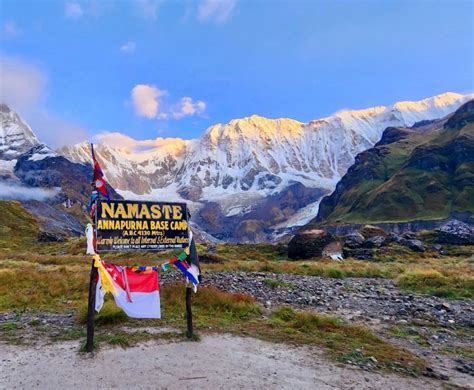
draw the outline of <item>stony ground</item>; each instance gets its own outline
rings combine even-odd
[[[474,388],[474,364],[472,360],[474,316],[472,301],[458,301],[407,293],[397,288],[393,281],[382,279],[355,278],[335,279],[307,276],[250,272],[214,272],[203,274],[203,285],[214,286],[226,291],[252,294],[266,308],[282,305],[289,305],[342,317],[350,323],[363,323],[390,341],[404,346],[428,361],[433,369],[433,377],[444,381],[428,382],[425,378],[415,382],[406,382],[402,388],[432,388],[446,382],[464,388]],[[73,314],[25,314],[5,313],[0,315],[0,325],[8,323],[14,318],[19,327],[26,331],[15,333],[23,342],[47,329],[49,336],[61,338],[65,333],[78,331]],[[392,388],[389,381],[380,377],[360,375],[360,371],[339,369],[332,363],[325,362],[326,366],[313,367],[314,383],[318,383],[320,388]],[[18,355],[7,348],[6,355],[2,345],[2,366],[30,368],[28,354],[32,352],[32,346],[18,347]],[[291,387],[291,382],[274,375],[267,368],[263,369],[265,381],[257,382],[260,386],[280,384],[284,387]],[[221,347],[238,355],[247,356],[239,349],[243,342],[239,338],[224,338]],[[175,272],[160,274],[162,285],[183,280],[180,274]],[[181,387],[205,388],[210,384],[208,375],[206,380],[192,380]],[[303,370],[301,364],[309,370],[310,364],[303,358],[302,363],[290,361],[289,366],[280,370]],[[105,352],[115,356],[116,369],[121,370],[124,357],[122,352]],[[77,358],[74,367],[81,367],[85,370],[94,371],[93,365]],[[232,366],[234,359],[221,363],[230,369],[239,370],[244,368]],[[251,388],[257,384],[250,377],[248,382],[243,383],[243,387]],[[61,344],[64,354],[71,354],[68,344]],[[4,371],[2,376],[12,381],[15,375]],[[315,375],[314,370],[323,372],[328,368],[327,377]],[[310,382],[301,382],[301,388],[310,388]],[[357,367],[359,363],[348,361],[350,367]],[[104,375],[101,387],[105,388],[107,379]],[[267,367],[268,362],[260,361],[255,363]],[[45,383],[44,378],[33,375],[41,383]],[[154,350],[160,348],[148,346],[145,350]],[[314,364],[323,364],[320,356]],[[84,384],[79,380],[70,386]],[[66,373],[73,368],[63,367]],[[343,375],[353,379],[345,381]],[[230,381],[233,386],[237,387],[237,382]],[[235,380],[239,375],[235,374],[231,380]],[[200,376],[193,372],[191,377]],[[266,343],[262,348],[270,348]],[[170,350],[168,357],[174,355]],[[50,364],[55,364],[52,357]],[[213,340],[205,337],[205,341]]]
[[[437,376],[466,387],[474,383],[474,361],[470,357],[474,348],[474,308],[472,301],[448,300],[431,296],[411,294],[397,288],[394,282],[386,279],[360,278],[333,279],[319,277],[279,274],[235,272],[203,273],[202,285],[211,285],[230,292],[241,292],[253,295],[266,307],[282,305],[290,305],[338,316],[350,321],[363,323],[391,341],[407,347],[417,354],[429,360]],[[161,284],[179,280],[181,276],[175,273],[166,273],[161,275]],[[470,351],[469,357],[458,356],[458,349]]]
[[[416,320],[421,324],[425,322],[446,327],[453,326],[457,324],[465,326],[474,327],[474,307],[471,301],[452,301],[434,297],[409,294],[398,289],[393,281],[385,279],[365,278],[356,278],[334,279],[309,276],[237,272],[204,273],[202,285],[210,285],[226,291],[247,293],[254,296],[266,306],[272,306],[284,304],[316,309],[320,312],[342,315],[352,318],[357,317],[363,320],[371,320],[376,319],[383,320],[412,321]],[[175,273],[165,273],[160,276],[162,284],[173,280],[180,280],[181,276]]]

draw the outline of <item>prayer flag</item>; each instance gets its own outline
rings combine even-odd
[[[93,144],[91,142],[91,150],[94,167],[94,180],[97,191],[98,191],[108,199],[109,199],[109,195],[107,189],[107,184],[103,176],[104,176],[101,168],[95,156]]]
[[[99,311],[103,304],[104,296],[106,292],[103,285],[104,279],[110,276],[114,289],[112,292],[116,303],[129,317],[138,318],[161,318],[160,303],[160,297],[158,275],[158,271],[157,267],[122,267],[99,260],[100,261],[99,272],[99,279],[97,284],[96,297],[96,310]],[[102,274],[105,271],[107,275]]]

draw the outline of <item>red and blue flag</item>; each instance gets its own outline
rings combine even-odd
[[[97,160],[95,156],[93,144],[91,142],[91,148],[92,156],[94,167],[94,181],[97,191],[101,193],[103,195],[108,199],[109,199],[109,195],[107,189],[107,184],[104,178],[103,172],[98,161]]]

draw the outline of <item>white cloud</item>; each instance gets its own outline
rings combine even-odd
[[[206,102],[199,100],[194,103],[192,97],[184,97],[181,98],[178,110],[174,110],[172,114],[175,119],[180,119],[186,116],[191,116],[203,113],[206,108]]]
[[[21,30],[17,24],[13,21],[6,21],[3,26],[2,31],[2,35],[8,38],[13,38],[18,36],[21,35]]]
[[[139,84],[132,88],[132,101],[135,112],[138,116],[150,119],[158,119],[165,120],[170,118],[179,119],[189,116],[201,114],[206,110],[206,103],[201,100],[193,101],[193,99],[188,96],[182,97],[178,103],[170,106],[169,105],[167,110],[163,105],[161,99],[164,96],[168,95],[168,91],[161,90],[153,85]]]
[[[158,117],[160,105],[159,98],[167,94],[167,92],[163,91],[152,85],[139,84],[135,86],[132,90],[132,99],[135,110],[135,112],[138,116],[145,117],[151,119]]]
[[[155,119],[166,120],[170,118],[179,119],[188,116],[198,115],[204,112],[206,108],[206,103],[201,100],[193,101],[192,97],[182,97],[177,104],[165,106],[162,101],[161,97],[168,95],[167,90],[161,90],[153,85],[139,84],[132,89],[131,96],[136,115],[150,119]]]
[[[166,149],[179,148],[186,142],[179,138],[161,138],[142,140],[137,140],[119,132],[111,132],[105,131],[94,136],[94,142],[105,144],[113,148],[120,149],[127,153],[141,153],[159,149]]]
[[[41,141],[42,141],[53,147],[58,147],[70,142],[76,142],[84,140],[88,137],[88,132],[82,128],[63,119],[47,110],[44,106],[48,95],[47,88],[48,78],[46,74],[37,66],[17,58],[6,56],[0,56],[0,102],[6,103],[9,107],[20,114],[30,125]]]
[[[28,110],[40,103],[44,99],[47,80],[46,76],[38,67],[13,57],[2,56],[0,59],[0,97],[1,101],[6,103],[16,110]]]
[[[158,12],[159,5],[158,1],[154,0],[135,0],[136,7],[140,16],[147,19],[156,20]]]
[[[65,4],[64,13],[66,17],[66,18],[73,19],[77,19],[83,16],[84,12],[81,6],[78,2],[68,2],[66,3]]]
[[[55,187],[50,189],[28,187],[11,182],[0,182],[0,199],[13,200],[34,200],[43,201],[56,196],[60,192],[60,188]]]
[[[214,21],[218,23],[223,23],[227,21],[231,16],[236,6],[237,0],[205,0],[198,6],[198,20],[202,22],[207,21]]]
[[[120,51],[124,52],[122,53],[130,54],[134,52],[136,48],[136,43],[131,41],[130,41],[128,42],[127,42],[120,47]]]

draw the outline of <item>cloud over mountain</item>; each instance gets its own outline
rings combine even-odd
[[[138,84],[131,90],[131,97],[136,116],[152,119],[160,119],[164,120],[172,118],[176,119],[180,119],[187,116],[191,116],[201,114],[206,110],[206,103],[201,100],[194,101],[192,97],[182,97],[179,102],[173,105],[165,105],[162,98],[168,95],[168,91],[160,89],[154,85]]]

